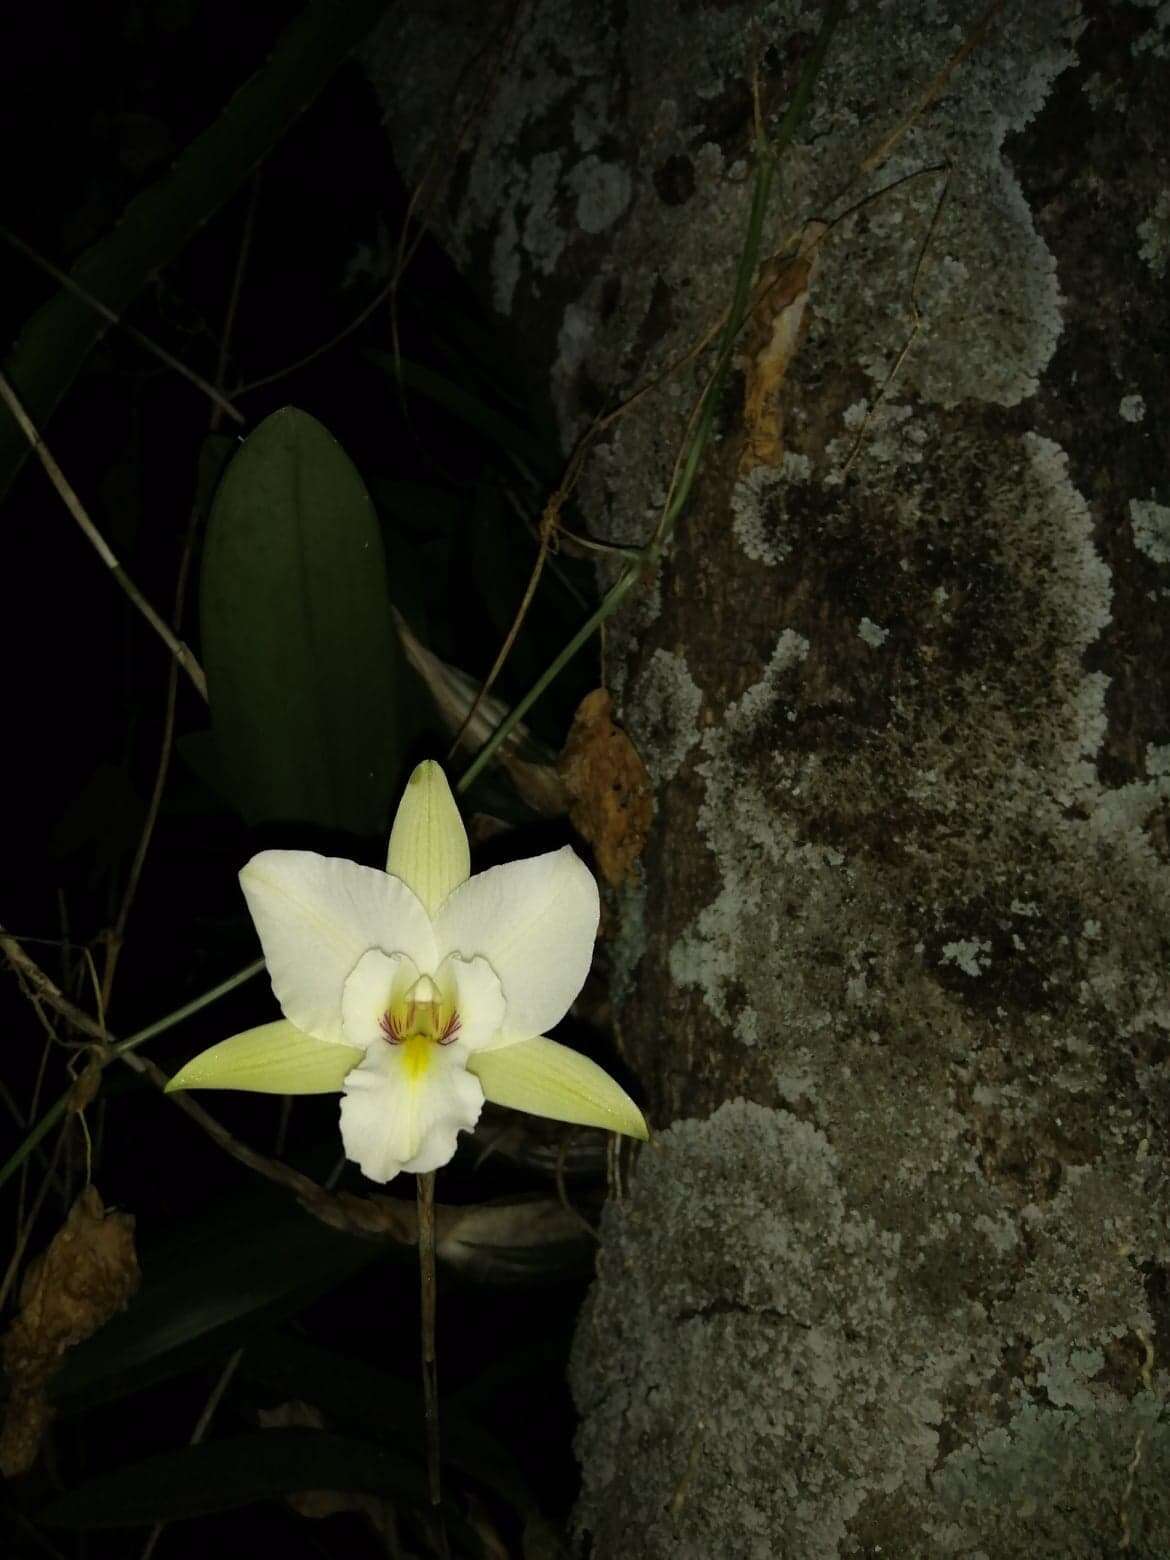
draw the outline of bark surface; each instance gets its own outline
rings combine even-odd
[[[657,819],[637,882],[613,908],[612,973],[621,1040],[659,1128],[623,1205],[608,1210],[598,1277],[574,1352],[584,1487],[576,1517],[581,1550],[599,1557],[1074,1556],[1170,1553],[1168,1110],[1170,1106],[1170,656],[1170,471],[1165,358],[1170,308],[1170,16],[1152,5],[1009,0],[928,105],[914,109],[978,22],[981,6],[960,0],[850,6],[796,143],[781,165],[765,250],[791,257],[747,336],[698,494],[656,579],[610,627],[609,680],[657,785]],[[436,219],[444,239],[530,346],[570,446],[598,406],[632,390],[695,347],[729,300],[750,196],[753,57],[769,126],[783,109],[819,23],[818,5],[541,0],[502,10],[410,0],[369,59],[406,176],[420,176],[440,126],[471,126],[445,177]],[[590,461],[581,493],[595,535],[639,543],[654,526],[706,358],[700,354],[615,426]],[[885,157],[865,162],[910,118]]]

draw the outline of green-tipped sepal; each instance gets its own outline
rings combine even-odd
[[[597,1127],[647,1141],[649,1134],[643,1115],[631,1098],[600,1066],[579,1053],[543,1036],[469,1055],[466,1067],[480,1079],[486,1099],[496,1104],[566,1122]]]
[[[344,1078],[361,1062],[364,1053],[356,1047],[314,1039],[284,1019],[253,1028],[222,1041],[192,1058],[167,1084],[166,1092],[191,1089],[231,1089],[289,1095],[340,1092]]]
[[[469,842],[453,796],[441,766],[432,760],[418,764],[409,778],[393,823],[389,844],[386,870],[408,885],[432,917],[450,893],[470,876]]]

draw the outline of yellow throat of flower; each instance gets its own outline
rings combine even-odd
[[[402,1059],[410,1080],[416,1081],[424,1075],[435,1058],[435,1045],[448,1045],[457,1037],[461,1024],[452,998],[445,997],[431,976],[421,975],[399,999],[393,1000],[379,1022],[381,1033],[388,1043],[402,1048]]]

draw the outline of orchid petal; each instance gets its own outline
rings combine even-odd
[[[407,885],[379,870],[309,852],[269,850],[258,854],[241,872],[240,881],[261,942],[275,994],[285,1014],[298,1028],[325,1041],[342,1041],[341,1000],[343,984],[363,953],[372,948],[408,955],[421,970],[432,970],[436,961],[434,938],[427,913]]]
[[[222,1088],[290,1095],[340,1092],[345,1076],[362,1061],[363,1052],[352,1047],[314,1038],[283,1019],[239,1033],[207,1049],[188,1061],[166,1084],[166,1093],[195,1088],[217,1089]]]
[[[401,954],[387,955],[379,949],[368,949],[345,980],[341,1000],[342,1026],[347,1044],[365,1049],[387,1037],[382,1023],[392,1006],[418,978],[419,972],[412,960]]]
[[[481,1052],[468,1058],[467,1068],[478,1077],[487,1101],[557,1120],[602,1128],[647,1141],[649,1133],[642,1113],[626,1092],[601,1067],[580,1053],[540,1035],[501,1049]]]
[[[533,1036],[556,1024],[564,1015],[588,975],[599,916],[598,889],[590,871],[570,848],[491,868],[457,887],[434,917],[438,958],[457,952],[467,959],[479,954],[487,958],[500,981],[507,1006],[506,1027],[511,1034]]]
[[[341,1107],[341,1133],[346,1154],[370,1180],[386,1183],[401,1171],[427,1173],[448,1162],[455,1152],[458,1131],[473,1128],[482,1109],[483,1092],[479,1081],[466,1070],[462,1046],[419,1042],[373,1046],[346,1079]]]
[[[495,1041],[505,1014],[505,1001],[500,982],[488,961],[480,956],[468,961],[452,955],[440,965],[437,979],[444,992],[450,985],[460,1023],[458,1038],[465,1051],[474,1052],[489,1046]]]
[[[450,893],[470,877],[470,859],[468,838],[442,767],[431,760],[418,765],[409,778],[391,829],[386,870],[407,884],[431,916]]]

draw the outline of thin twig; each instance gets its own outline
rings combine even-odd
[[[993,0],[971,27],[961,43],[921,94],[917,102],[904,118],[859,165],[856,177],[871,172],[888,159],[900,140],[942,93],[956,69],[977,46],[983,42],[997,13],[1003,9],[1004,0]]]
[[[103,1032],[98,1022],[69,1000],[21,946],[20,942],[0,926],[0,949],[17,972],[43,1000],[93,1041],[92,1054],[101,1067],[116,1059],[142,1075],[162,1092],[169,1081],[168,1075],[152,1061],[136,1053],[138,1047],[223,996],[266,967],[260,959],[197,998],[122,1041]],[[336,1199],[309,1177],[252,1149],[237,1139],[187,1093],[178,1091],[165,1097],[232,1157],[247,1168],[291,1192],[309,1213],[337,1226]],[[0,1169],[0,1186],[15,1172],[36,1146],[64,1116],[75,1096],[71,1087],[52,1105]]]
[[[186,672],[203,700],[207,700],[206,678],[191,650],[176,637],[128,576],[92,521],[29,417],[8,378],[0,370],[0,395],[40,460],[53,485],[83,532],[125,593],[142,614]]]
[[[13,1253],[0,1286],[0,1313],[4,1310],[10,1290],[18,1273],[28,1241],[32,1233],[49,1188],[54,1178],[65,1140],[64,1134],[57,1139],[48,1168],[16,1239]]]
[[[540,528],[538,552],[522,598],[509,629],[486,678],[478,690],[457,732],[446,757],[448,765],[458,750],[482,703],[488,696],[518,636],[535,594],[548,555],[551,529],[555,522],[556,513],[554,506],[560,494],[560,489],[547,506]]]
[[[71,276],[6,227],[0,227],[0,231],[8,242],[104,319],[118,327],[172,370],[187,380],[212,400],[215,405],[239,424],[245,424],[246,418],[223,393],[221,388],[214,386],[112,310]]]
[[[161,1070],[133,1054],[137,1047],[187,1018],[264,970],[264,960],[257,960],[207,992],[119,1043],[106,1034],[99,1023],[65,996],[42,968],[26,953],[20,942],[0,926],[0,949],[18,976],[30,986],[39,1000],[46,1002],[93,1042],[93,1054],[102,1067],[115,1058],[151,1076],[161,1089],[168,1080]],[[74,1093],[70,1087],[48,1109],[0,1169],[0,1186],[24,1163],[30,1153],[65,1114]],[[224,1130],[182,1094],[167,1096],[213,1136]]]
[[[238,386],[233,393],[237,399],[278,381],[302,369],[332,350],[361,327],[389,299],[391,303],[391,331],[395,354],[397,359],[396,292],[402,277],[426,231],[426,219],[420,220],[413,240],[407,237],[417,204],[431,171],[429,167],[412,194],[400,235],[393,271],[389,279],[347,324],[324,342],[278,369]],[[466,132],[465,128],[460,134],[456,150]]]
[[[18,1525],[23,1534],[54,1560],[66,1560],[66,1556],[45,1537],[31,1520],[12,1503],[8,1503],[6,1515]]]
[[[45,1031],[45,1039],[38,1064],[29,1105],[27,1117],[21,1119],[20,1125],[26,1130],[36,1119],[47,1074],[50,1055],[60,1046],[60,1040],[40,1000],[26,992],[39,1022]],[[21,1168],[21,1176],[17,1200],[17,1225],[19,1229],[28,1190],[28,1177],[29,1165],[27,1161]],[[53,1174],[57,1176],[58,1189],[63,1200],[67,1198],[67,1181],[63,1174],[58,1175],[54,1169]]]
[[[115,921],[106,939],[106,954],[101,991],[102,1008],[109,1009],[115,972],[125,937],[125,931],[160,812],[173,750],[178,690],[177,663],[172,659],[169,667],[160,750],[151,796]],[[232,334],[253,234],[259,187],[259,171],[254,176],[224,318],[217,363],[217,385],[222,387],[226,373]],[[176,637],[180,631],[200,514],[197,500],[191,507],[178,569],[170,625]],[[219,401],[212,406],[209,422],[209,436],[217,432],[223,419]]]
[[[842,478],[847,474],[860,450],[872,419],[901,368],[920,329],[921,316],[917,300],[917,290],[923,263],[945,201],[950,182],[950,171],[948,167],[941,191],[917,257],[910,288],[909,301],[912,317],[912,327],[871,406],[867,410],[853,445],[841,469]]]

